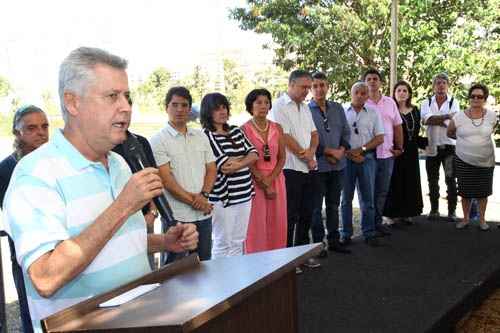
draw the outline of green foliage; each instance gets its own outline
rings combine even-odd
[[[189,75],[186,79],[181,81],[181,85],[184,85],[188,89],[189,89],[191,94],[193,98],[193,103],[200,103],[202,98],[205,94],[209,92],[208,82],[209,84],[209,78],[205,71],[204,72],[200,65],[196,65],[193,70],[192,74]]]
[[[0,97],[4,97],[8,95],[11,90],[11,88],[10,84],[7,79],[1,76],[0,77]]]
[[[152,72],[145,81],[140,83],[132,89],[132,96],[134,104],[137,105],[141,113],[154,113],[164,109],[164,100],[165,94],[171,84],[172,75],[165,67],[159,67]]]
[[[368,67],[375,67],[388,74],[389,70],[390,30],[390,0],[347,0],[343,1],[325,0],[249,0],[245,8],[234,8],[230,15],[240,23],[242,29],[271,34],[274,44],[276,64],[287,71],[298,67],[310,70],[320,70],[326,73],[332,83],[332,93],[335,98],[347,100],[351,86]],[[417,0],[400,1],[398,68],[399,77],[406,79],[416,88],[417,95],[421,98],[427,95],[433,75],[441,71],[447,71],[456,87],[455,94],[459,97],[463,97],[464,85],[471,80],[484,82],[490,86],[494,95],[499,98],[499,16],[500,0],[443,0],[439,1]]]

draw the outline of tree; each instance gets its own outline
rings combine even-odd
[[[209,79],[207,74],[202,70],[201,66],[196,65],[193,70],[192,74],[187,77],[183,82],[184,82],[186,88],[190,90],[194,102],[201,102],[202,97],[208,92],[208,87]]]
[[[332,83],[332,94],[339,99],[348,99],[350,87],[368,67],[376,67],[384,73],[389,73],[390,9],[390,0],[248,0],[248,6],[232,9],[230,15],[240,22],[241,29],[271,34],[274,43],[275,63],[287,71],[299,67],[310,70],[320,70],[326,73]],[[398,73],[415,87],[419,97],[425,96],[433,75],[441,71],[448,71],[453,83],[458,83],[461,90],[469,74],[490,86],[498,98],[499,72],[499,12],[500,0],[448,0],[434,1],[421,0],[417,1],[400,1],[400,45],[398,59]]]
[[[152,72],[145,81],[139,84],[133,91],[132,97],[135,105],[137,105],[141,112],[156,112],[164,109],[164,97],[171,84],[172,75],[165,67],[159,67]]]
[[[10,84],[7,79],[1,76],[0,77],[0,97],[4,97],[8,95],[11,90],[11,88]]]

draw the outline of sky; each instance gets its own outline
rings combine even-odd
[[[262,45],[270,40],[269,36],[264,36],[239,29],[237,22],[228,18],[228,8],[244,5],[244,0],[184,0],[180,1],[168,0],[89,0],[81,1],[65,0],[3,0],[0,15],[0,75],[7,77],[18,94],[24,99],[40,99],[41,91],[46,90],[56,91],[58,65],[70,51],[80,46],[91,46],[104,48],[129,60],[129,74],[131,81],[144,78],[156,67],[163,66],[174,72],[186,73],[198,64],[204,65],[208,54],[217,54],[229,49],[254,54],[256,58],[272,60],[272,53],[262,50]]]

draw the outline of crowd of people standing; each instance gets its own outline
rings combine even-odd
[[[492,137],[496,124],[495,112],[483,109],[489,91],[483,85],[473,85],[469,94],[472,107],[460,113],[458,101],[448,93],[449,79],[443,72],[435,76],[432,83],[434,95],[424,100],[419,110],[412,100],[412,87],[405,81],[398,81],[393,88],[393,98],[382,94],[383,76],[375,69],[369,69],[351,88],[351,102],[344,105],[327,99],[331,84],[324,73],[299,70],[291,72],[287,91],[274,101],[266,89],[253,89],[246,98],[245,106],[252,118],[240,127],[229,124],[231,104],[221,93],[208,93],[201,101],[200,119],[202,131],[191,129],[180,132],[174,125],[182,118],[182,128],[186,129],[192,100],[188,91],[182,87],[170,88],[165,103],[170,120],[162,132],[171,131],[170,137],[155,135],[152,140],[153,151],[161,171],[166,160],[168,171],[161,173],[167,191],[177,220],[199,224],[200,244],[214,242],[210,251],[203,247],[201,258],[206,259],[250,253],[319,242],[324,243],[319,258],[326,257],[329,251],[349,254],[353,231],[353,213],[352,202],[357,189],[361,214],[361,233],[366,244],[373,247],[383,244],[382,237],[390,235],[394,227],[414,224],[414,217],[422,215],[423,203],[420,175],[419,150],[425,150],[431,207],[428,220],[439,220],[439,168],[443,166],[448,195],[448,211],[445,219],[456,223],[458,230],[467,227],[469,218],[459,221],[456,217],[457,194],[461,196],[464,215],[468,217],[472,197],[479,202],[480,230],[489,230],[484,218],[487,197],[491,194],[494,154]],[[191,159],[202,153],[201,171],[212,163],[215,176],[205,177],[194,170],[201,170]],[[178,210],[179,200],[186,209],[198,212],[198,216],[186,220]],[[178,174],[188,171],[191,183],[198,176],[198,186],[190,186]],[[193,135],[189,131],[196,132],[203,144],[189,145]],[[321,265],[317,258],[311,258],[304,265],[313,268]],[[479,182],[470,180],[472,173],[481,175]],[[427,130],[426,135],[422,135],[422,125]],[[160,150],[167,158],[160,158]],[[183,189],[178,191],[171,183]],[[475,149],[479,144],[486,148]],[[326,214],[323,222],[323,206]]]
[[[165,109],[168,119],[164,127],[149,140],[129,131],[132,108],[125,59],[95,48],[79,48],[70,53],[61,65],[59,76],[61,105],[65,126],[48,137],[48,122],[44,111],[34,106],[20,108],[15,114],[12,130],[15,152],[0,163],[0,198],[11,248],[14,277],[19,294],[24,331],[41,332],[40,319],[70,305],[148,273],[154,266],[151,253],[162,252],[162,264],[168,264],[188,252],[197,251],[201,261],[307,244],[320,241],[324,245],[319,257],[326,257],[329,251],[348,255],[353,234],[353,197],[357,190],[361,213],[361,233],[366,245],[377,248],[397,225],[414,223],[413,217],[421,215],[423,206],[419,164],[419,149],[425,149],[431,208],[427,219],[439,220],[439,173],[443,165],[448,201],[447,220],[455,222],[458,230],[469,226],[472,203],[477,201],[480,231],[489,231],[485,216],[487,198],[491,195],[495,160],[492,136],[497,124],[496,113],[484,107],[490,91],[483,84],[473,84],[468,91],[469,107],[461,112],[457,100],[448,93],[449,80],[446,74],[435,75],[432,84],[434,95],[424,100],[419,109],[412,103],[412,87],[403,80],[393,86],[393,98],[382,94],[383,77],[379,71],[370,68],[351,88],[351,101],[344,106],[327,98],[331,84],[324,73],[296,70],[290,73],[287,91],[274,101],[266,89],[253,89],[245,99],[245,106],[252,118],[240,127],[229,124],[231,104],[223,94],[213,92],[202,97],[200,114],[201,131],[188,126],[193,102],[190,92],[184,87],[173,87],[165,95]],[[130,161],[122,142],[132,136],[139,140],[149,167],[131,174]],[[152,229],[159,210],[151,200],[165,194],[175,221],[162,217],[162,232],[156,235]],[[456,219],[457,195],[462,197],[463,220]],[[318,258],[311,258],[303,265],[313,268],[321,266]],[[323,201],[326,209],[326,226],[322,217]],[[426,136],[421,135],[421,126],[426,128]]]

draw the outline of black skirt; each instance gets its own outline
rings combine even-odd
[[[492,194],[493,177],[494,167],[480,167],[469,164],[465,162],[455,155],[455,169],[458,186],[458,195],[464,198],[486,198]]]

